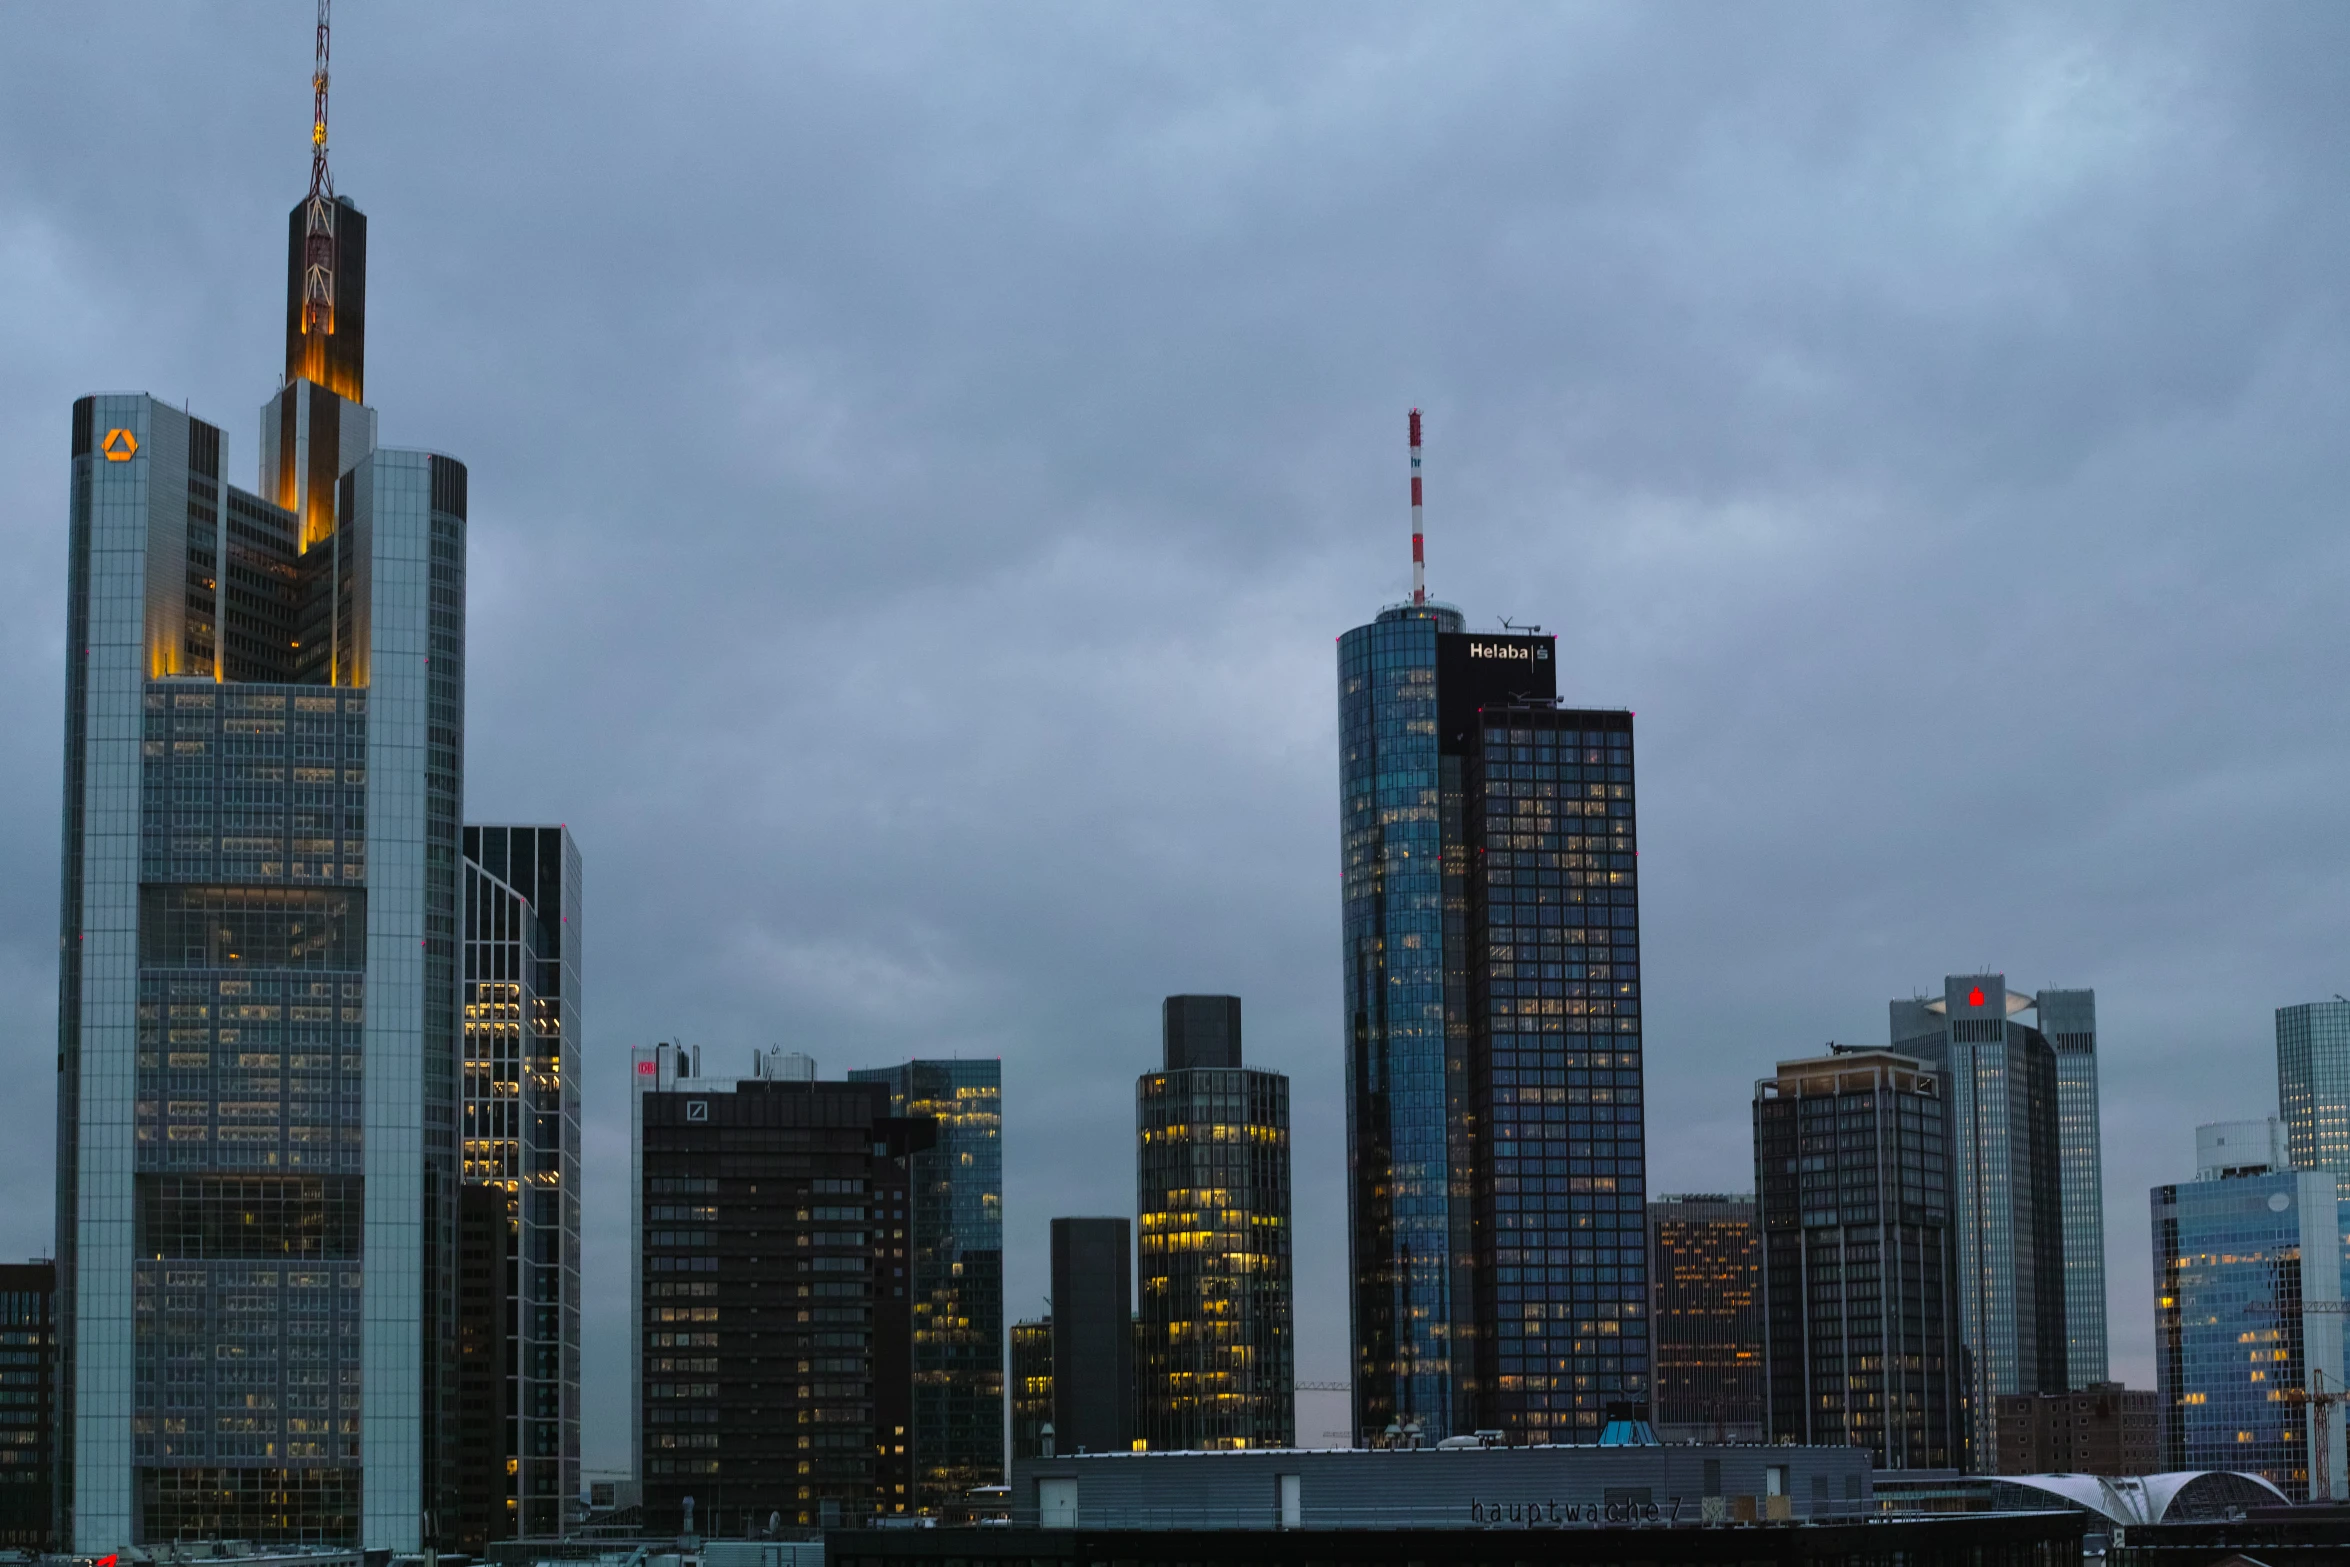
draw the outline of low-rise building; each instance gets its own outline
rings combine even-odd
[[[1997,1450],[2002,1474],[2077,1473],[2104,1476],[2136,1476],[2154,1473],[2160,1466],[2160,1413],[2157,1393],[2131,1389],[2106,1381],[2069,1394],[2003,1394],[1996,1400]]]

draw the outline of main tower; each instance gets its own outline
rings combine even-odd
[[[457,1198],[457,896],[463,719],[466,469],[451,457],[379,447],[363,391],[365,220],[326,173],[327,17],[320,5],[311,193],[293,210],[285,378],[262,412],[256,490],[229,485],[225,431],[142,393],[84,396],[72,408],[59,1066],[60,1497],[75,1555],[220,1537],[411,1551],[436,1540],[448,1507]]]
[[[1423,571],[1419,413],[1411,414],[1413,597],[1340,637],[1338,653],[1354,1420],[1359,1439],[1428,1442],[1485,1428],[1543,1441],[1596,1441],[1613,1403],[1645,1404],[1649,1373],[1631,713],[1559,705],[1554,638],[1530,630],[1471,634],[1461,610],[1426,598]]]

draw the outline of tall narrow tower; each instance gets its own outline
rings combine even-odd
[[[258,490],[229,485],[225,432],[145,394],[86,396],[72,406],[58,1128],[62,1514],[73,1554],[98,1556],[187,1538],[322,1543],[406,1552],[435,1541],[448,1510],[457,1194],[457,901],[463,708],[466,469],[448,456],[380,448],[360,393],[365,223],[325,176],[326,15],[320,8],[312,196],[295,209],[286,384],[263,412]]]
[[[1494,1427],[1535,1440],[1596,1441],[1610,1402],[1646,1403],[1649,1377],[1632,714],[1560,706],[1551,636],[1469,632],[1461,610],[1426,598],[1417,548],[1413,595],[1338,639],[1342,881],[1355,1423],[1359,1440],[1414,1433],[1423,1440]]]

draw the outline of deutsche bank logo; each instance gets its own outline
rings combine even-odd
[[[686,1105],[686,1119],[690,1122],[706,1122],[709,1118],[708,1114],[709,1106],[707,1100],[689,1100]]]
[[[1529,662],[1548,661],[1549,647],[1540,643],[1524,643],[1484,642],[1472,640],[1469,644],[1469,654],[1472,658]]]

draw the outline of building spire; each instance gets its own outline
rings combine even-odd
[[[324,337],[333,334],[335,293],[334,193],[328,157],[329,64],[331,0],[318,0],[313,79],[314,111],[311,182],[306,208],[306,238],[299,328],[304,339],[319,338],[317,344],[306,343],[304,373],[308,379],[324,380],[312,368],[324,362]]]
[[[1409,412],[1410,496],[1412,531],[1413,592],[1412,600],[1415,605],[1425,604],[1424,561],[1422,520],[1422,480],[1421,411],[1415,407]],[[321,0],[322,14],[326,0]]]

